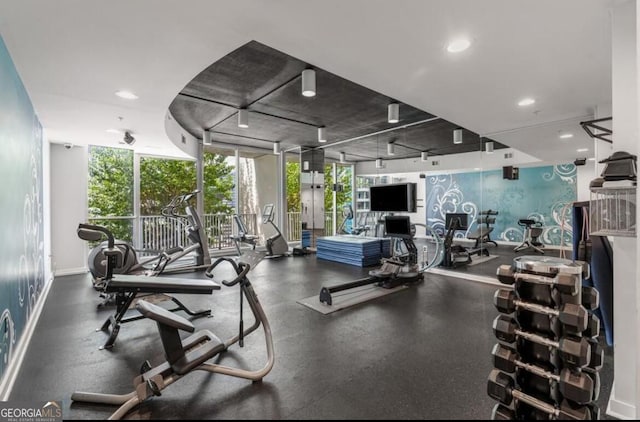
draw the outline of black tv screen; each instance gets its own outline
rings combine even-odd
[[[468,230],[468,214],[464,213],[447,213],[445,217],[445,228],[448,229],[452,228],[454,222],[457,222],[456,230]]]
[[[416,183],[403,183],[399,184],[379,185],[370,187],[370,210],[377,212],[416,212]]]
[[[411,225],[409,216],[385,216],[385,232],[387,237],[408,238],[412,238],[411,229]]]

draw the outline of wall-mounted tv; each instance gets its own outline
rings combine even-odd
[[[370,187],[370,210],[377,212],[417,212],[416,199],[417,183],[402,183],[400,184],[377,185]]]

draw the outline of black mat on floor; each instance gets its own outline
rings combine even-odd
[[[497,313],[492,304],[494,286],[426,273],[424,282],[399,294],[394,294],[329,315],[312,312],[296,303],[297,299],[318,294],[321,287],[364,277],[368,269],[319,260],[309,255],[263,262],[249,275],[272,325],[276,361],[272,372],[260,383],[202,372],[192,373],[137,408],[128,418],[143,419],[488,419],[495,402],[486,395],[486,380],[491,368],[491,349],[496,342],[490,326]],[[155,323],[145,320],[124,325],[113,350],[98,351],[106,336],[93,330],[103,322],[109,312],[96,310],[97,296],[86,276],[72,276],[55,279],[10,400],[62,400],[65,419],[105,419],[114,407],[71,404],[70,397],[75,390],[123,393],[131,391],[132,380],[145,360],[157,363],[162,359],[162,350]],[[235,334],[238,326],[238,288],[224,288],[210,296],[179,296],[192,308],[211,307],[214,318],[194,320],[195,328],[208,328],[222,338]],[[230,365],[263,366],[265,355],[262,333],[256,333],[246,338],[244,349],[232,348],[220,361]],[[611,350],[607,349],[607,356],[602,373],[602,391],[599,402],[605,409],[612,380]],[[493,260],[486,263],[494,267],[499,263]]]

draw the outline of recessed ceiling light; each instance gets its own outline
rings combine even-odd
[[[532,98],[525,98],[521,100],[518,103],[519,106],[527,106],[531,105],[535,103],[535,100]]]
[[[120,134],[123,132],[117,129],[107,129],[106,131],[107,133],[116,134]]]
[[[588,157],[588,161],[595,161],[595,158],[593,157],[589,158]]]
[[[589,150],[588,148],[580,148],[575,151],[579,152],[585,152]]]
[[[469,48],[471,44],[469,40],[465,38],[461,38],[453,41],[449,43],[447,47],[447,51],[451,53],[456,53],[461,52]]]
[[[574,135],[571,133],[565,133],[561,135],[558,137],[561,139],[568,139],[573,137]]]
[[[114,94],[122,98],[132,100],[138,99],[139,97],[133,93],[129,91],[123,90],[115,92],[117,93]]]

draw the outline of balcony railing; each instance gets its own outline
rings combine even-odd
[[[172,247],[188,245],[189,241],[186,230],[186,221],[179,219],[156,215],[139,217],[139,235],[134,239],[133,228],[136,217],[93,217],[88,220],[94,224],[104,225],[114,232],[118,239],[133,242],[135,249],[152,253],[161,251]],[[233,219],[233,214],[205,214],[202,220],[210,249],[222,249],[235,247],[230,235],[238,235],[236,225]],[[302,228],[301,212],[288,212],[286,217],[288,237],[288,241],[300,241]],[[239,214],[250,234],[257,234],[257,214]],[[333,217],[331,212],[326,212],[324,220],[325,225],[324,235],[328,236],[333,234]]]

